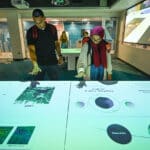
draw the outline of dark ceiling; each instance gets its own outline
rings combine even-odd
[[[63,6],[67,7],[65,6],[70,7],[103,7],[105,6],[102,5],[105,4],[103,5],[107,4],[106,5],[105,7],[109,7],[111,7],[117,0],[68,0],[70,3],[66,5],[61,5],[58,7],[65,7]],[[29,3],[30,7],[30,8],[35,7],[57,7],[53,5],[52,5],[51,1],[53,0],[26,0],[25,1]],[[0,8],[12,8],[15,7],[11,5],[11,0],[0,0]],[[54,0],[55,1],[60,1],[58,0]],[[17,0],[20,1],[22,0]],[[106,1],[106,3],[105,2]]]

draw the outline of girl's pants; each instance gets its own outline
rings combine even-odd
[[[95,67],[95,65],[91,65],[90,76],[91,76],[91,80],[103,80],[104,74],[104,67],[102,65],[98,67]]]

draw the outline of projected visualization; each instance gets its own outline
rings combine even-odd
[[[67,130],[67,135],[66,150],[82,150],[91,149],[96,150],[100,149],[107,150],[111,149],[124,150],[130,150],[134,149],[139,150],[142,148],[146,150],[149,150],[148,145],[150,146],[150,126],[149,119],[150,115],[148,105],[143,103],[143,101],[150,102],[148,101],[150,94],[150,83],[143,84],[143,82],[119,82],[97,82],[96,84],[93,82],[86,82],[72,83],[71,90],[69,108],[69,116]]]
[[[3,143],[13,128],[14,127],[2,126],[0,128],[0,144],[4,144]]]
[[[35,127],[33,126],[25,126],[21,127],[17,127],[10,139],[9,138],[8,144],[28,144],[29,141],[33,132]]]
[[[29,141],[31,137],[35,127],[33,126],[18,126],[12,133],[12,129],[16,127],[10,126],[0,126],[0,144],[3,144],[7,138],[8,138],[7,142],[8,140],[7,144],[28,144]],[[9,136],[10,135],[12,136]]]
[[[150,148],[150,81],[116,81],[107,82],[89,81],[63,81],[59,82],[55,81],[46,81],[24,82],[17,81],[9,82],[0,82],[0,150],[102,150],[149,150]],[[34,103],[33,107],[29,107],[30,103]]]
[[[15,101],[15,103],[29,103],[33,102],[31,103],[42,104],[48,104],[50,100],[54,90],[54,87],[37,87],[33,88],[31,87],[27,87],[24,91]]]
[[[110,108],[114,105],[112,100],[106,97],[98,97],[95,101],[96,105],[98,105],[98,106],[106,109]]]
[[[121,144],[127,144],[131,141],[132,137],[131,134],[128,129],[122,126],[123,125],[116,124],[112,124],[114,125],[110,125],[107,129],[107,133],[110,138],[114,141]]]
[[[141,44],[146,44],[150,45],[150,0],[147,0],[127,10],[127,13],[125,25],[124,42],[134,43]]]

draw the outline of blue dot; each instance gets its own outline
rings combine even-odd
[[[121,125],[117,124],[113,124],[109,126],[108,125],[107,132],[108,136],[114,141],[121,144],[127,144],[131,142],[132,138],[131,134],[128,129]]]
[[[98,97],[95,101],[96,105],[99,107],[106,109],[113,107],[113,105],[114,105],[112,100],[106,97]]]

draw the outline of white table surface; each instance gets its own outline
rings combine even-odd
[[[149,150],[150,144],[150,131],[147,129],[150,125],[150,81],[120,81],[115,84],[110,85],[99,82],[93,81],[86,82],[86,86],[82,88],[78,88],[79,81],[39,81],[38,87],[56,87],[48,104],[24,103],[15,103],[16,99],[21,95],[26,88],[30,86],[30,82],[24,82],[14,81],[10,82],[6,81],[0,81],[0,126],[13,126],[13,129],[2,144],[0,144],[0,150],[46,150],[50,149],[55,150],[89,150],[87,149],[97,150],[101,149],[106,150],[112,149],[121,150],[134,150],[132,149],[140,150],[142,149]],[[113,124],[118,124],[127,128],[130,132],[132,136],[131,142],[127,144],[120,144],[114,141],[107,135],[107,127]],[[36,126],[28,144],[7,144],[7,143],[17,126]],[[113,101],[114,106],[108,109],[106,109],[99,107],[95,104],[95,99],[98,97],[107,97]],[[126,102],[132,103],[126,106]]]

